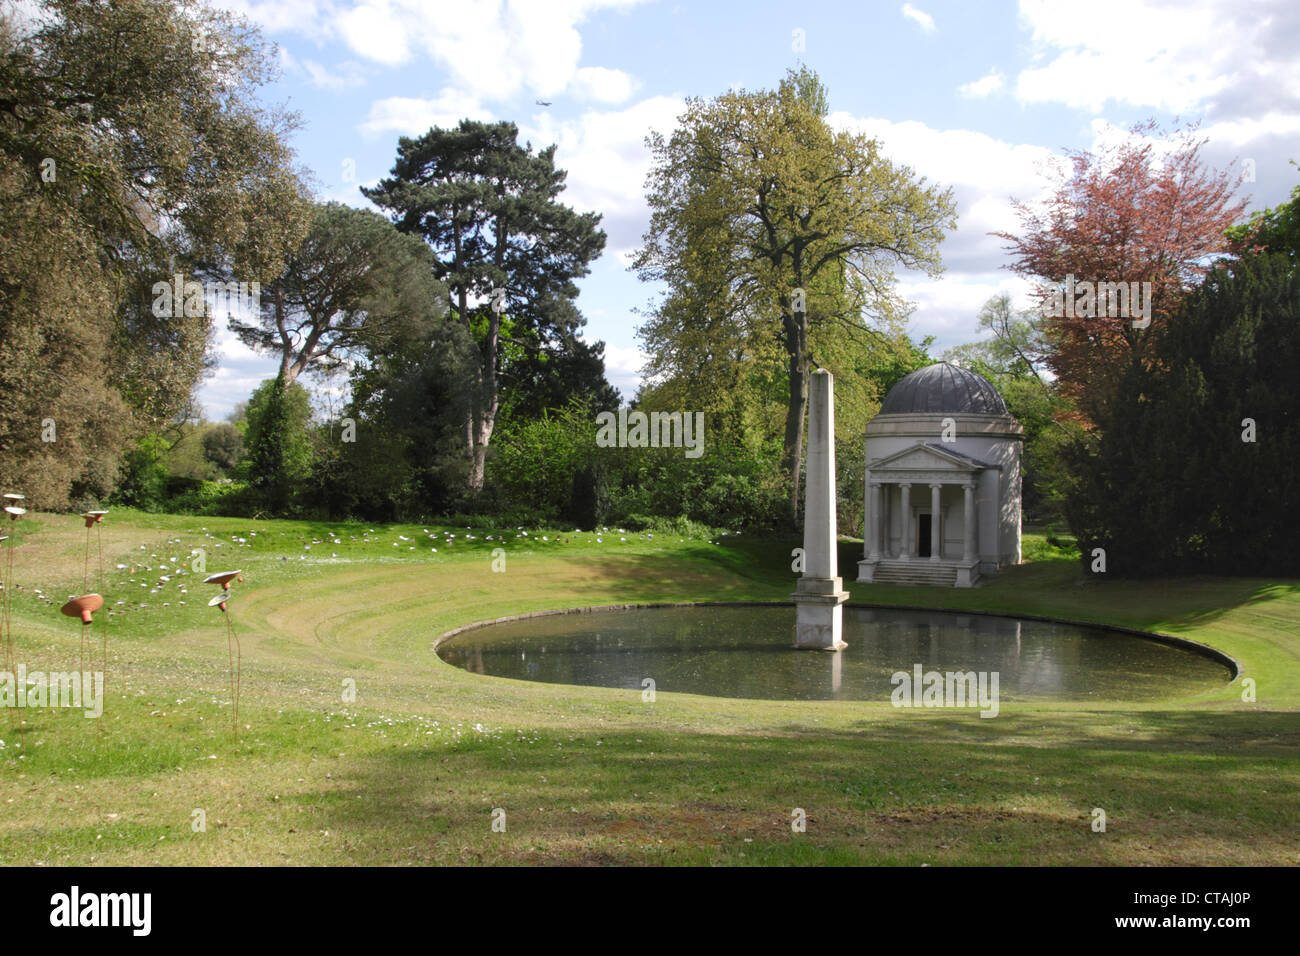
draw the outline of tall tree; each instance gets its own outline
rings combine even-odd
[[[1300,376],[1300,277],[1286,253],[1270,253],[1228,262],[1211,271],[1159,333],[1153,346],[1154,362],[1130,366],[1098,434],[1072,447],[1078,484],[1068,503],[1068,515],[1088,567],[1095,547],[1106,551],[1106,573],[1141,575],[1175,572],[1286,575],[1300,573],[1293,530],[1300,526],[1300,459],[1294,452],[1300,440]]]
[[[885,157],[878,141],[829,127],[826,92],[815,74],[805,69],[787,74],[776,91],[731,91],[711,101],[691,99],[669,138],[654,132],[646,139],[655,159],[647,184],[652,221],[633,266],[643,280],[666,283],[669,292],[638,331],[652,357],[649,372],[667,377],[697,373],[701,367],[783,359],[787,392],[782,462],[788,478],[791,521],[797,519],[808,379],[812,365],[812,330],[820,324],[837,324],[857,334],[882,338],[870,322],[890,324],[907,312],[893,289],[896,265],[936,274],[941,270],[938,247],[945,230],[956,226],[951,191],[941,191]]]
[[[312,449],[308,431],[311,419],[310,395],[299,383],[285,383],[282,373],[261,383],[249,401],[247,443],[249,482],[258,503],[274,514],[283,515],[294,502],[312,470]]]
[[[1300,256],[1300,185],[1293,188],[1289,200],[1274,208],[1254,212],[1247,222],[1232,227],[1225,232],[1234,253],[1244,254],[1250,251],[1262,251],[1286,253],[1294,264]],[[1293,166],[1300,165],[1291,160]]]
[[[455,320],[439,323],[426,338],[404,342],[359,369],[354,377],[348,413],[357,423],[356,442],[336,446],[338,460],[331,462],[334,477],[321,492],[332,514],[357,514],[390,521],[457,509],[467,493],[465,478],[469,463],[463,452],[463,424],[470,402],[463,383],[471,379],[480,357],[469,331]]]
[[[1039,297],[1049,344],[1047,363],[1065,393],[1094,422],[1102,417],[1128,367],[1147,358],[1151,340],[1206,270],[1208,258],[1227,250],[1224,231],[1239,217],[1246,203],[1232,199],[1236,185],[1226,173],[1207,169],[1198,155],[1204,141],[1194,138],[1195,126],[1184,128],[1159,151],[1151,134],[1159,134],[1153,121],[1133,127],[1131,137],[1096,152],[1069,150],[1070,173],[1060,172],[1056,191],[1042,210],[1017,202],[1023,234],[994,233],[1008,242],[1012,272],[1040,280]],[[1118,315],[1094,306],[1075,314],[1051,315],[1052,288],[1066,283],[1069,276],[1091,283],[1150,283],[1150,325],[1143,327],[1146,317]]]
[[[285,251],[277,240],[293,228],[301,185],[283,137],[295,126],[294,116],[264,109],[254,95],[273,76],[274,58],[255,31],[239,19],[194,3],[163,0],[50,0],[35,11],[35,19],[19,21],[8,4],[0,13],[0,395],[0,483],[23,488],[40,508],[61,508],[74,499],[104,496],[112,489],[121,455],[135,438],[171,420],[188,399],[203,370],[210,320],[203,308],[160,315],[152,308],[152,286],[206,262],[227,261],[249,282],[262,277],[256,270]],[[277,230],[263,229],[273,203]]]
[[[448,286],[452,311],[477,342],[480,358],[469,389],[470,405],[464,425],[464,444],[468,462],[467,487],[476,494],[483,487],[485,459],[500,407],[504,315],[519,332],[509,342],[538,350],[556,350],[585,323],[573,304],[578,292],[575,283],[604,248],[605,234],[598,227],[600,215],[577,213],[557,201],[567,174],[554,166],[554,145],[534,155],[531,144],[519,145],[517,126],[509,121],[489,124],[465,120],[455,129],[434,128],[419,138],[400,138],[392,176],[362,193],[391,214],[399,229],[425,238],[439,260],[434,274]]]
[[[306,370],[330,372],[347,360],[382,351],[411,328],[426,327],[443,304],[444,289],[432,276],[435,264],[427,246],[419,239],[399,232],[379,214],[335,203],[316,205],[311,226],[300,246],[287,259],[282,273],[262,291],[260,314],[250,323],[232,315],[228,326],[250,347],[279,354],[283,384],[291,384]]]
[[[992,338],[987,341],[987,359],[999,374],[1020,377],[1027,375],[1044,384],[1040,368],[1046,357],[1047,344],[1044,337],[1042,314],[1036,309],[1015,310],[1010,294],[1002,293],[990,297],[981,308],[977,316],[978,330],[992,332]]]
[[[553,352],[535,348],[520,347],[503,374],[504,385],[499,416],[513,418],[539,418],[550,412],[566,408],[576,401],[596,411],[617,408],[620,394],[608,382],[605,371],[603,342],[588,343],[576,336],[570,336],[561,348]]]

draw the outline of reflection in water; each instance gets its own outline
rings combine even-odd
[[[794,609],[782,607],[698,607],[646,609],[534,618],[476,629],[444,643],[437,653],[449,663],[480,674],[555,683],[641,689],[643,678],[653,678],[657,690],[740,698],[888,700],[891,674],[922,664],[927,671],[999,671],[1001,699],[1071,699],[1144,700],[1203,690],[1230,680],[1228,668],[1194,652],[1104,629],[958,613],[844,608],[844,638],[849,647],[841,652],[794,650]]]

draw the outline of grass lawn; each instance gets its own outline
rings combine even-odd
[[[851,584],[859,544],[843,543],[841,570],[855,602],[1018,612],[1124,625],[1192,638],[1228,653],[1256,683],[1257,703],[1243,703],[1241,680],[1193,697],[1136,705],[1004,703],[996,720],[959,710],[897,710],[882,702],[744,701],[665,693],[645,704],[639,692],[527,683],[472,675],[442,663],[430,649],[436,636],[460,624],[532,610],[617,603],[704,600],[788,600],[791,542],[726,536],[713,543],[667,534],[592,534],[159,516],[115,510],[102,527],[111,623],[106,713],[100,722],[63,710],[25,710],[25,747],[8,715],[0,715],[0,862],[7,864],[431,864],[481,863],[876,864],[1300,864],[1300,582],[1241,578],[1086,582],[1076,562],[1031,539],[1037,559],[971,591]],[[82,584],[85,531],[77,517],[40,514],[18,523],[13,629],[20,659],[30,670],[76,668],[80,625],[56,610]],[[245,569],[230,607],[244,653],[239,737],[232,733],[224,626],[200,574],[168,572],[205,548],[207,572]],[[807,811],[806,833],[790,830],[795,807]],[[506,573],[490,570],[495,547],[506,549]],[[1095,806],[1107,813],[1106,833],[1090,829]],[[492,831],[493,808],[506,810],[506,832]],[[90,590],[97,590],[97,554],[91,538]],[[356,702],[342,700],[347,680],[356,681]]]

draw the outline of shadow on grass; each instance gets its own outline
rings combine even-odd
[[[1022,742],[970,741],[936,726],[892,733],[828,733],[813,740],[801,736],[676,735],[655,731],[626,731],[479,740],[446,750],[403,750],[370,757],[344,773],[344,794],[308,794],[329,826],[346,833],[368,862],[809,862],[789,826],[795,807],[808,814],[807,840],[841,862],[1051,863],[1298,862],[1291,833],[1300,765],[1236,751],[1230,742],[1245,734],[1287,730],[1276,722],[1217,720],[1196,739],[1139,752],[1130,741],[1106,738],[1026,748]],[[1089,827],[1090,812],[1105,807],[1113,836],[1104,844]],[[509,835],[491,831],[492,812],[506,811]],[[1178,732],[1177,722],[1158,728]]]
[[[945,712],[899,711],[896,719],[865,720],[854,724],[877,740],[904,743],[929,742],[959,746],[1014,741],[1017,746],[1046,747],[1070,747],[1082,750],[1157,753],[1195,757],[1251,757],[1295,760],[1300,757],[1300,722],[1293,713],[1246,709],[1239,713],[1208,711],[1044,711],[1028,705],[1022,714],[1005,704],[998,718],[988,719]],[[861,732],[826,730],[797,725],[781,726],[783,732],[826,737],[858,737]]]

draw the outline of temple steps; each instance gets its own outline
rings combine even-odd
[[[949,565],[932,565],[926,557],[910,561],[881,561],[875,568],[874,579],[875,583],[915,586],[955,587],[956,581],[957,569]]]

